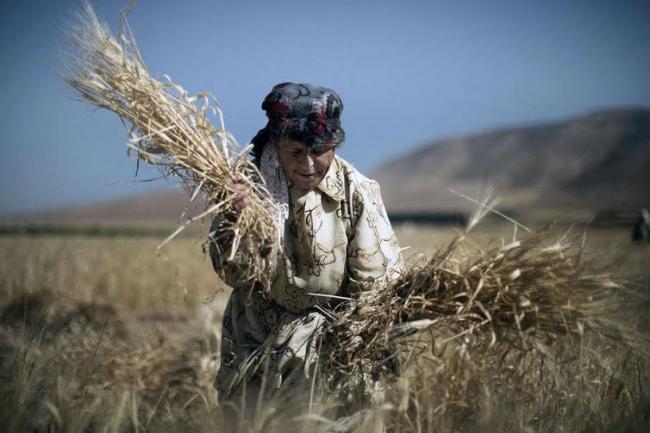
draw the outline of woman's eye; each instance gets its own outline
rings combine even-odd
[[[291,153],[293,154],[292,155],[297,157],[301,155],[303,153],[300,151],[295,151]]]

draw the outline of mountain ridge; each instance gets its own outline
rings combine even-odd
[[[433,208],[448,210],[468,210],[473,204],[449,193],[449,188],[474,196],[481,196],[480,191],[492,184],[502,197],[502,205],[508,208],[548,209],[570,207],[580,211],[611,207],[635,207],[647,205],[650,198],[650,108],[634,108],[601,110],[563,121],[510,128],[501,128],[478,134],[440,140],[388,162],[369,173],[382,185],[382,195],[389,210],[402,212],[427,211]]]

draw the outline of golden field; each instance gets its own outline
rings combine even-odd
[[[223,431],[225,421],[211,385],[217,368],[220,318],[228,292],[214,274],[209,259],[202,249],[203,236],[196,234],[174,240],[157,255],[156,246],[161,239],[148,237],[0,236],[0,286],[1,294],[0,361],[1,365],[0,424],[5,432],[36,431],[40,432]],[[528,408],[515,408],[502,416],[522,418],[498,425],[503,431],[640,431],[648,423],[647,370],[644,363],[619,364],[636,370],[634,390],[622,385],[615,393],[611,385],[591,384],[580,389],[586,394],[568,396],[564,406],[546,420],[525,420]],[[585,258],[603,264],[637,294],[639,304],[648,304],[643,296],[650,280],[650,245],[633,245],[625,229],[588,230]],[[453,229],[400,226],[395,229],[401,244],[413,247],[405,253],[417,261],[417,253],[429,253],[449,241],[454,235]],[[454,431],[458,425],[431,423],[435,411],[422,408],[423,415],[386,423],[397,431]],[[514,235],[511,225],[485,225],[472,234],[473,248],[509,241]],[[281,430],[277,423],[259,424],[259,431]],[[568,233],[579,245],[583,231],[575,228]],[[648,329],[642,316],[631,319],[644,332]],[[553,236],[565,236],[566,228],[555,228]],[[491,421],[483,425],[485,431],[498,427]],[[311,424],[305,423],[307,431],[320,431]],[[418,404],[427,406],[424,398]]]

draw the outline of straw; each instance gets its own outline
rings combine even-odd
[[[138,158],[158,168],[164,176],[178,177],[193,200],[202,192],[206,200],[204,216],[216,217],[221,221],[222,231],[218,234],[232,240],[233,249],[220,254],[244,265],[239,276],[245,283],[265,282],[271,262],[258,254],[276,239],[277,234],[269,213],[275,206],[256,167],[248,158],[249,148],[242,148],[225,128],[221,108],[213,96],[205,92],[192,95],[165,75],[158,79],[152,77],[141,57],[126,18],[131,6],[122,12],[122,30],[117,38],[112,36],[106,24],[100,22],[91,6],[87,2],[69,25],[67,35],[74,52],[67,59],[68,74],[63,78],[87,102],[96,107],[107,109],[117,114],[129,129],[129,148],[134,150]],[[240,213],[235,212],[232,205],[241,193],[237,184],[244,184],[251,196],[250,204]],[[191,220],[187,220],[161,246],[182,231]],[[220,127],[213,126],[210,117],[218,119]]]

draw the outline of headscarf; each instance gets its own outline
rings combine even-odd
[[[267,146],[262,150],[262,154],[259,160],[260,171],[268,189],[277,207],[269,209],[275,226],[278,230],[278,234],[280,238],[284,238],[284,227],[289,214],[289,202],[288,183],[285,175],[280,163],[276,146]]]
[[[268,120],[267,124],[253,139],[253,155],[259,160],[265,145],[274,140],[284,136],[304,143],[315,151],[321,151],[326,144],[331,143],[338,145],[344,141],[345,133],[341,126],[340,117],[343,107],[342,101],[337,93],[330,89],[305,83],[293,83],[288,82],[275,85],[263,101],[262,108],[266,113]]]

